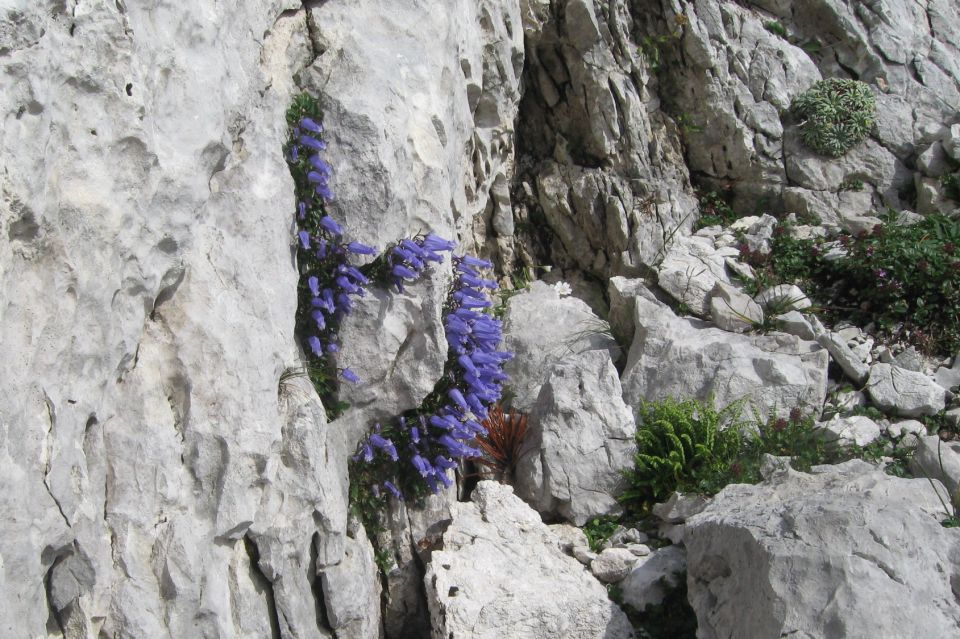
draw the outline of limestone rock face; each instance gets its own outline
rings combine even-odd
[[[506,350],[514,352],[514,358],[507,363],[504,370],[511,376],[511,386],[514,392],[513,407],[522,412],[528,412],[537,399],[541,387],[555,364],[589,351],[602,350],[616,357],[619,347],[609,332],[609,325],[595,315],[584,301],[571,297],[560,297],[555,289],[541,282],[534,282],[529,290],[510,298],[504,321],[504,342]]]
[[[7,636],[279,636],[284,637],[377,636],[380,621],[370,549],[363,538],[347,534],[347,460],[372,419],[416,405],[441,374],[445,345],[439,319],[450,271],[442,266],[408,295],[371,295],[343,329],[343,365],[357,365],[375,388],[346,388],[343,398],[357,406],[331,425],[306,378],[293,330],[298,278],[292,247],[293,188],[281,148],[287,134],[284,113],[295,92],[309,89],[324,103],[336,202],[330,207],[351,238],[377,246],[428,230],[483,245],[489,216],[510,214],[501,192],[512,167],[513,133],[523,59],[519,3],[480,0],[442,8],[415,0],[385,9],[381,3],[196,2],[173,9],[160,2],[14,2],[0,6],[0,301],[0,380],[0,508],[10,516],[0,526],[0,634]],[[364,593],[347,601],[325,591],[324,581],[342,593]]]
[[[955,3],[943,0],[920,4],[906,0],[886,0],[870,4],[815,0],[798,4],[776,0],[678,3],[652,0],[642,3],[653,24],[649,34],[675,34],[660,50],[663,65],[670,65],[659,95],[684,117],[689,169],[719,189],[730,185],[734,208],[752,212],[760,200],[765,208],[813,215],[826,223],[846,228],[861,224],[857,220],[890,206],[902,210],[907,204],[902,195],[917,186],[921,197],[929,181],[908,169],[913,155],[937,140],[947,140],[960,94],[957,39],[960,20]],[[869,83],[877,99],[877,125],[873,136],[838,159],[819,157],[801,144],[789,107],[793,99],[823,77],[853,77]],[[848,190],[842,185],[860,179],[863,190]],[[780,29],[768,28],[775,21]]]
[[[557,513],[581,527],[593,516],[621,511],[616,498],[626,486],[622,471],[632,466],[636,446],[634,440],[635,422],[631,409],[623,402],[619,378],[607,351],[591,351],[567,359],[555,366],[541,389],[539,397],[529,416],[529,428],[524,447],[530,452],[518,464],[516,476],[517,493],[542,514]]]
[[[636,410],[641,402],[676,397],[706,400],[711,397],[719,408],[743,399],[756,408],[763,418],[776,411],[788,411],[796,405],[817,410],[822,406],[826,393],[828,353],[816,344],[786,334],[744,335],[731,333],[694,319],[678,318],[667,306],[637,297],[635,301],[636,333],[622,378],[624,398]]]
[[[524,61],[519,3],[491,0],[458,2],[441,10],[431,3],[417,0],[392,7],[373,2],[311,4],[309,15],[315,47],[329,51],[299,76],[305,87],[318,95],[325,109],[329,162],[336,169],[331,184],[337,198],[332,208],[350,238],[381,248],[402,238],[433,231],[443,237],[483,245],[487,240],[485,226],[492,216],[511,212],[495,194],[512,171],[513,125],[519,101],[519,76]],[[410,288],[410,295],[379,291],[357,302],[357,311],[342,325],[341,338],[353,347],[342,349],[336,365],[356,371],[366,383],[343,389],[341,399],[363,412],[364,421],[374,422],[416,407],[441,376],[447,352],[440,317],[450,281],[448,264],[431,269],[430,281]]]
[[[535,638],[571,637],[577,639],[621,639],[634,636],[626,615],[608,599],[605,588],[575,559],[558,549],[558,541],[536,512],[511,493],[510,487],[484,480],[475,489],[470,503],[456,504],[452,522],[443,535],[443,548],[433,552],[424,579],[432,620],[432,635],[435,639],[494,638],[520,635]]]
[[[687,521],[686,537],[689,600],[698,617],[698,636],[712,639],[717,637],[838,636],[861,638],[880,636],[955,636],[960,630],[960,615],[955,584],[960,577],[960,533],[940,526],[943,510],[926,479],[899,479],[861,462],[856,461],[824,469],[823,474],[813,475],[787,471],[757,486],[731,485],[719,493],[703,512]]]
[[[352,446],[329,427],[311,390],[282,376],[301,365],[293,333],[297,275],[291,257],[292,184],[281,151],[293,74],[310,61],[303,13],[284,13],[290,2],[193,3],[172,7],[151,1],[131,3],[6,3],[0,15],[0,148],[0,296],[1,302],[0,509],[8,515],[0,526],[0,634],[11,636],[208,636],[243,635],[330,636],[316,619],[315,564],[340,561],[346,522],[345,455]]]
[[[676,126],[658,110],[655,82],[641,55],[637,31],[641,26],[636,8],[627,1],[572,0],[560,3],[526,2],[523,25],[526,38],[525,94],[519,112],[518,142],[520,171],[530,193],[524,207],[541,211],[553,235],[548,247],[554,264],[574,266],[598,276],[621,275],[634,276],[662,259],[664,246],[672,235],[690,228],[696,206]]]

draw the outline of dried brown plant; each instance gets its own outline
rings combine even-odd
[[[506,483],[512,483],[516,465],[529,450],[524,451],[524,441],[527,431],[527,416],[512,410],[505,412],[499,404],[489,410],[487,419],[483,420],[483,424],[487,430],[487,436],[477,436],[476,442],[484,453],[483,457],[473,460],[492,470],[500,480]]]

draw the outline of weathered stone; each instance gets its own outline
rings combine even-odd
[[[589,567],[593,560],[597,559],[598,553],[591,551],[586,545],[581,547],[577,547],[573,549],[573,556],[581,563]]]
[[[474,490],[471,503],[457,504],[451,524],[443,535],[443,548],[432,553],[424,579],[431,615],[432,636],[436,638],[499,638],[524,628],[531,638],[570,637],[580,639],[617,639],[634,636],[625,615],[608,599],[605,588],[575,559],[559,551],[556,538],[541,521],[539,515],[514,495],[509,487],[489,481],[481,481]],[[490,562],[490,556],[502,557],[502,561]]]
[[[826,392],[828,353],[816,344],[783,334],[759,335],[738,335],[712,327],[701,321],[678,318],[668,309],[637,297],[635,318],[637,329],[622,379],[626,402],[637,409],[642,401],[661,400],[670,397],[696,398],[705,401],[711,397],[719,408],[742,399],[752,404],[763,418],[775,412],[789,411],[793,406],[805,406],[817,411],[823,404]]]
[[[913,439],[913,435],[925,435],[927,431],[926,427],[922,422],[915,420],[901,420],[896,422],[890,422],[885,428],[887,435],[893,438],[900,438]]]
[[[679,239],[673,244],[658,269],[658,285],[678,302],[696,315],[705,316],[710,312],[709,297],[718,282],[729,284],[729,278],[726,273],[724,257],[716,252],[710,239],[693,236]]]
[[[917,168],[924,173],[927,177],[938,178],[948,172],[950,168],[948,156],[942,144],[938,141],[932,144],[919,154],[917,158]]]
[[[731,285],[717,281],[710,298],[710,315],[712,320],[718,327],[731,332],[740,333],[745,332],[763,323],[764,315],[762,308],[749,296]]]
[[[662,521],[673,524],[682,523],[692,516],[702,511],[710,500],[702,495],[692,494],[685,494],[674,492],[667,501],[653,506],[652,513]]]
[[[919,476],[924,476],[940,480],[948,490],[950,497],[944,500],[949,503],[956,499],[960,485],[960,441],[942,441],[938,435],[919,436],[917,446],[910,465]]]
[[[960,356],[954,358],[952,366],[942,366],[937,369],[934,376],[935,381],[944,388],[950,390],[960,385]]]
[[[565,4],[527,3],[524,24],[526,48],[525,96],[517,126],[525,141],[518,164],[528,168],[529,181],[536,185],[536,203],[552,232],[551,263],[571,263],[601,278],[616,274],[636,276],[662,258],[665,244],[673,237],[687,232],[695,219],[696,200],[689,182],[679,130],[654,105],[657,101],[653,79],[643,62],[632,13],[624,2],[606,5],[589,0],[577,0]]]
[[[633,568],[627,576],[620,584],[624,602],[642,612],[647,606],[658,605],[662,602],[669,590],[679,587],[685,578],[686,568],[686,553],[681,546],[672,545],[659,549],[635,563]]]
[[[343,559],[337,564],[321,571],[322,587],[326,614],[331,627],[338,636],[363,637],[376,637],[382,635],[380,612],[381,587],[373,548],[362,525],[358,523],[352,537],[348,537]]]
[[[551,531],[558,539],[558,545],[560,549],[570,555],[576,547],[588,547],[588,540],[586,535],[581,528],[568,524],[551,524],[549,527]]]
[[[539,397],[530,414],[526,444],[532,452],[521,460],[516,471],[517,494],[542,513],[558,513],[580,527],[595,515],[621,512],[616,498],[627,486],[622,470],[630,466],[636,447],[634,440],[635,422],[631,409],[624,404],[618,375],[607,351],[593,351],[569,358],[555,366],[541,389]]]
[[[812,341],[817,338],[810,323],[801,312],[793,310],[775,317],[775,322],[778,329],[784,332],[798,337],[804,340]]]
[[[618,352],[618,346],[609,333],[609,325],[597,317],[583,301],[572,297],[561,298],[554,288],[541,282],[534,282],[528,290],[511,298],[504,321],[504,348],[514,353],[514,358],[507,363],[505,370],[510,376],[514,393],[513,406],[519,411],[528,412],[536,401],[542,385],[555,365],[580,354],[596,350],[606,351],[614,358]]]
[[[945,151],[953,161],[960,162],[960,124],[953,124],[946,132],[942,140],[942,145]]]
[[[761,291],[755,298],[757,303],[763,308],[769,311],[776,309],[777,312],[782,313],[789,311],[800,311],[811,307],[812,303],[799,287],[791,284],[782,284]]]
[[[865,384],[870,374],[870,369],[850,348],[847,344],[847,340],[832,332],[828,332],[817,336],[817,342],[827,350],[833,359],[853,382],[859,386]]]
[[[857,446],[863,447],[877,439],[881,433],[880,427],[876,422],[865,416],[856,416],[846,417],[836,416],[830,420],[816,424],[822,431],[822,435],[827,441],[841,446],[853,444]]]
[[[611,277],[608,283],[608,293],[610,306],[609,321],[612,332],[618,343],[625,351],[620,354],[625,355],[633,338],[635,329],[634,320],[634,307],[633,300],[639,296],[652,301],[657,301],[643,279],[630,279],[620,276]]]
[[[596,578],[605,583],[615,583],[627,576],[633,566],[638,561],[638,556],[626,548],[609,548],[604,550],[590,563],[590,569]]]
[[[924,374],[903,369],[889,364],[879,363],[870,367],[870,374],[867,386],[867,391],[873,403],[882,410],[906,417],[917,417],[921,415],[934,415],[945,408],[945,390]]]
[[[704,511],[688,520],[685,541],[688,558],[688,598],[698,617],[698,634],[705,637],[952,636],[960,626],[954,585],[960,577],[960,550],[955,532],[941,526],[942,507],[926,479],[899,479],[858,460],[839,466],[824,467],[822,474],[810,475],[791,471],[755,486],[733,484],[721,491]]]

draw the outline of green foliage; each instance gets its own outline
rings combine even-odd
[[[791,106],[793,113],[800,121],[801,136],[805,144],[817,153],[832,157],[840,157],[868,136],[876,121],[876,100],[869,86],[860,81],[834,78],[817,82],[812,88],[795,98]]]
[[[648,606],[642,612],[623,602],[622,592],[619,586],[612,584],[607,586],[608,596],[623,609],[633,627],[637,632],[638,639],[696,639],[697,623],[696,615],[687,599],[686,575],[678,575],[679,584],[675,587],[668,589],[662,602],[658,605]]]
[[[746,440],[740,463],[744,466],[742,473],[752,483],[760,479],[759,469],[764,454],[791,457],[791,468],[807,473],[814,465],[839,462],[857,455],[851,450],[845,451],[826,441],[816,428],[814,418],[805,415],[798,409],[794,409],[788,418],[773,416],[766,423],[758,425],[758,430]]]
[[[796,283],[802,289],[815,274],[820,263],[818,259],[820,250],[815,241],[795,238],[790,233],[787,225],[780,225],[775,229],[771,244],[771,250],[768,254],[752,250],[745,244],[740,246],[740,259],[754,268],[755,279],[744,282],[747,294],[755,295],[764,289],[783,283]]]
[[[656,72],[661,69],[664,61],[663,53],[665,48],[670,46],[682,37],[683,29],[689,22],[688,18],[684,14],[679,14],[674,17],[676,30],[666,34],[652,35],[642,37],[640,41],[640,52],[647,61],[652,71]]]
[[[864,182],[859,179],[851,179],[843,181],[839,186],[838,189],[840,191],[862,191],[864,186]]]
[[[713,495],[730,483],[755,483],[761,480],[760,468],[765,454],[790,457],[793,469],[808,472],[814,465],[836,463],[853,458],[871,458],[864,450],[856,447],[842,448],[824,439],[813,418],[795,407],[786,418],[775,416],[764,422],[740,421],[737,403],[717,412],[710,404],[692,400],[680,401],[668,399],[664,401],[645,403],[639,412],[636,438],[638,447],[634,468],[626,472],[629,486],[621,498],[630,516],[647,514],[653,504],[664,501],[675,491]],[[606,522],[600,521],[593,528],[599,531],[606,530]]]
[[[388,548],[383,548],[375,551],[375,562],[381,573],[386,574],[392,569],[395,564],[394,555],[392,551]]]
[[[588,540],[590,550],[594,552],[600,552],[604,542],[610,538],[617,530],[620,526],[620,518],[612,516],[596,517],[583,526],[583,530]]]
[[[787,31],[783,24],[778,21],[772,20],[764,23],[765,29],[774,34],[782,38],[786,39],[788,35]]]
[[[947,174],[941,178],[941,182],[945,196],[955,202],[960,203],[960,172],[953,173]]]
[[[694,400],[680,401],[668,399],[660,402],[644,403],[639,410],[636,436],[637,450],[634,469],[628,472],[629,486],[620,499],[639,512],[647,511],[654,503],[665,501],[673,491],[714,494],[730,481],[731,467],[738,455],[743,441],[735,421],[739,415],[735,405],[718,412],[709,405]]]
[[[741,247],[741,257],[755,269],[758,279],[750,286],[755,290],[781,283],[795,283],[817,296],[819,305],[827,310],[827,315],[851,320],[862,325],[872,322],[891,338],[907,340],[927,353],[955,353],[960,346],[960,221],[939,215],[932,215],[913,225],[903,225],[891,214],[871,232],[855,236],[841,235],[836,243],[846,254],[829,260],[824,257],[831,247],[826,240],[801,240],[792,238],[785,227],[778,227],[770,255],[755,254]]]
[[[698,192],[699,206],[699,216],[695,228],[698,229],[716,225],[726,226],[730,224],[740,217],[732,208],[719,192],[715,191]]]

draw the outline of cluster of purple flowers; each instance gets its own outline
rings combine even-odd
[[[291,127],[288,158],[297,187],[297,237],[300,261],[304,276],[300,326],[307,351],[313,358],[324,358],[339,351],[338,328],[343,317],[352,311],[355,296],[363,296],[371,282],[370,276],[351,262],[357,256],[374,256],[377,250],[359,241],[344,242],[344,232],[339,223],[327,214],[327,204],[335,198],[329,183],[332,173],[331,167],[319,154],[328,147],[322,137],[324,129],[318,120],[303,114],[317,112],[315,101],[307,96],[300,96],[288,116]],[[442,262],[442,253],[452,251],[456,245],[430,232],[425,236],[403,240],[381,258],[387,269],[386,273],[374,269],[382,278],[381,285],[395,284],[401,292],[404,285],[420,278],[429,262]],[[345,367],[339,374],[349,382],[360,383],[359,376]]]
[[[390,252],[387,258],[390,280],[401,293],[404,289],[404,283],[417,280],[429,262],[439,263],[443,261],[442,252],[449,252],[456,248],[456,242],[446,240],[432,233],[424,237],[412,239],[401,240]]]
[[[451,486],[452,480],[447,472],[457,466],[456,460],[481,456],[481,451],[473,446],[477,435],[486,435],[486,428],[479,422],[487,417],[489,407],[500,399],[503,383],[507,378],[501,367],[513,354],[498,350],[502,337],[502,324],[482,310],[493,305],[487,292],[498,288],[497,282],[482,278],[480,270],[492,267],[488,261],[468,256],[454,258],[456,278],[444,322],[450,357],[446,376],[436,392],[424,402],[438,407],[426,414],[419,412],[412,418],[401,417],[396,432],[397,440],[405,442],[411,467],[433,493],[439,492],[441,486]],[[381,434],[382,430],[379,424],[375,431],[361,446],[356,461],[372,462],[377,452],[396,462],[399,458],[394,442]],[[403,495],[393,482],[385,481],[382,485],[399,499]]]
[[[326,148],[326,143],[319,137],[323,130],[322,125],[308,117],[302,117],[293,131],[289,150],[291,163],[297,166],[303,165],[302,159],[306,160],[304,171],[310,189],[297,204],[298,240],[301,251],[312,259],[303,261],[309,265],[306,283],[309,292],[311,325],[305,340],[309,353],[318,358],[339,351],[336,330],[341,318],[353,309],[352,296],[364,296],[368,278],[350,263],[350,255],[371,255],[376,252],[374,248],[359,242],[344,242],[342,227],[325,212],[323,205],[334,198],[328,182],[333,171],[318,153]],[[359,384],[360,378],[346,367],[340,371],[341,376],[348,381]]]

